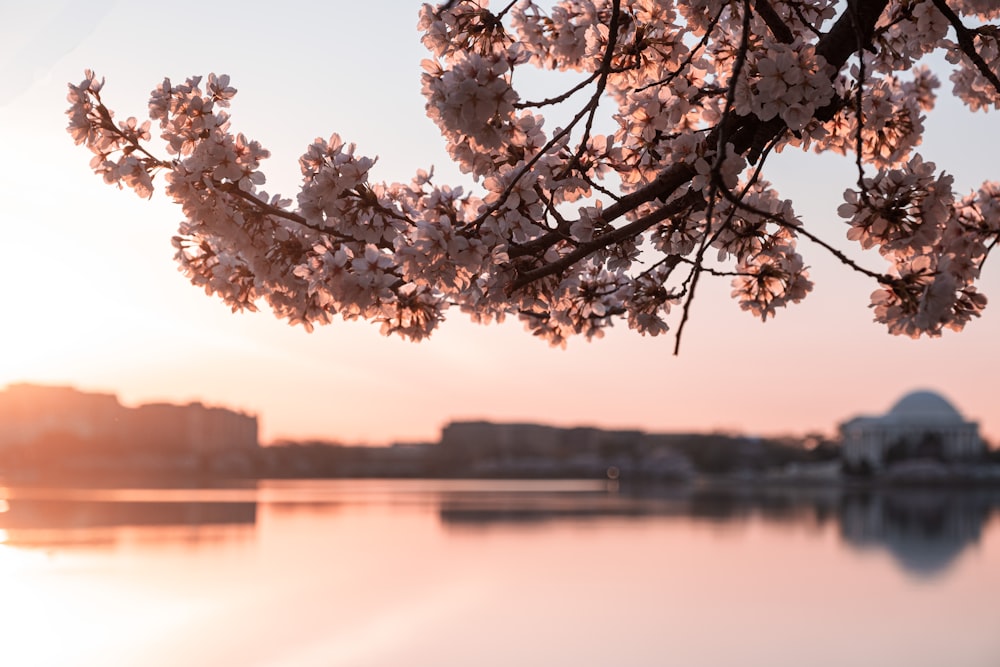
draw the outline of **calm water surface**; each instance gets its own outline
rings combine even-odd
[[[1000,664],[1000,492],[936,492],[865,494],[836,491],[628,490],[582,482],[325,481],[321,482],[262,482],[250,488],[197,490],[113,490],[0,487],[0,664],[7,666],[111,667],[502,666],[785,666],[994,667]]]

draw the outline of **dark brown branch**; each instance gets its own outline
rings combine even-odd
[[[839,72],[856,50],[859,36],[864,47],[870,46],[877,21],[890,0],[860,0],[854,10],[845,11],[829,31],[817,42],[816,53],[823,56],[835,72]],[[752,115],[735,118],[728,118],[726,122],[733,123],[736,127],[730,135],[737,153],[745,154],[752,145],[764,146],[773,137],[784,131],[787,127],[780,117],[767,121],[761,121]],[[822,121],[828,120],[843,107],[843,101],[836,99],[825,107],[817,110],[814,117]]]
[[[790,4],[792,10],[801,23],[816,37],[822,37],[821,32],[813,24],[808,21],[802,12],[800,3],[796,2]]]
[[[692,305],[700,275],[703,270],[702,263],[699,261],[692,265],[690,286],[686,289],[687,293],[682,309],[682,314],[675,337],[673,353],[675,356],[679,356],[680,345],[684,328],[689,319],[691,305]]]
[[[736,91],[740,75],[745,64],[749,46],[750,16],[750,0],[744,0],[740,44],[734,64],[726,97],[726,102],[723,117],[728,118],[732,116],[732,108],[734,104]],[[712,169],[718,171],[725,157],[731,126],[727,123],[722,123],[719,128],[716,150],[716,155]]]
[[[109,109],[105,106],[98,91],[90,90],[90,92],[97,104],[94,108],[100,121],[100,126],[125,140],[132,151],[137,151],[145,155],[152,162],[155,167],[169,169],[173,167],[173,163],[162,160],[156,157],[140,144],[136,138],[127,134],[114,122],[112,114]],[[124,152],[126,149],[118,149]]]
[[[754,8],[758,15],[763,19],[773,35],[781,42],[788,44],[794,42],[794,36],[791,30],[784,22],[767,0],[754,0]]]
[[[591,135],[593,124],[600,101],[607,84],[607,80],[612,68],[612,63],[618,38],[619,23],[621,18],[620,0],[612,0],[612,14],[609,26],[608,42],[600,68],[600,76],[597,83],[597,87],[589,107],[589,111],[582,136],[573,159],[569,164],[578,163],[586,149],[586,145]],[[563,170],[564,175],[568,170]]]
[[[857,48],[859,39],[866,46],[870,44],[879,17],[890,0],[860,0],[854,9],[845,11],[838,19],[829,32],[818,41],[816,52],[824,57],[835,72],[839,72]],[[780,117],[765,122],[752,115],[737,116],[730,111],[706,139],[706,146],[717,146],[721,135],[728,136],[737,154],[745,155],[755,146],[760,146],[760,152],[775,137],[785,132],[787,127]],[[601,219],[609,223],[640,206],[656,199],[667,201],[677,190],[695,176],[695,169],[686,163],[674,163],[669,166],[651,183],[625,196],[619,201],[604,210]],[[537,279],[560,272],[589,254],[614,242],[642,232],[656,222],[647,222],[645,218],[603,235],[588,244],[583,244],[571,253],[557,261],[524,273],[512,282],[508,290],[513,291]],[[550,232],[525,244],[510,247],[510,257],[538,255],[565,237],[561,232]],[[835,100],[814,115],[821,120],[831,118],[845,103],[841,100]],[[825,247],[848,264],[848,259],[830,246]],[[861,272],[873,277],[880,275],[857,267]],[[805,232],[815,242],[821,242]]]
[[[699,268],[702,272],[715,277],[751,277],[755,275],[745,271],[726,271],[709,266],[703,265]],[[695,266],[694,260],[681,257],[678,263],[685,263]]]
[[[581,243],[571,252],[557,260],[521,274],[507,286],[507,292],[511,293],[537,280],[566,270],[578,261],[603,248],[639,234],[656,224],[687,209],[697,205],[702,196],[697,191],[693,191],[667,204],[647,215],[624,226],[606,233],[588,242]]]
[[[522,109],[530,107],[539,107],[552,105],[561,103],[565,101],[598,78],[600,72],[594,72],[589,77],[562,94],[558,96],[546,99],[536,102],[519,102],[514,104],[514,108]]]
[[[950,7],[945,0],[932,0],[934,4],[948,20],[955,30],[959,45],[963,52],[973,63],[980,72],[1000,94],[1000,78],[992,71],[976,49],[973,38],[973,32],[963,24],[960,18]]]
[[[713,17],[700,41],[690,51],[675,71],[669,73],[666,77],[635,89],[635,92],[641,92],[651,87],[662,85],[669,83],[687,68],[693,60],[696,55],[702,50],[710,39],[711,35],[720,19],[724,9],[724,6]]]
[[[601,217],[604,222],[610,223],[641,205],[658,198],[665,200],[681,186],[692,178],[696,172],[691,166],[685,163],[674,163],[649,184],[632,193],[625,195],[618,201],[603,210]],[[523,244],[510,246],[509,253],[511,258],[541,253],[565,236],[557,232],[549,232],[536,239]]]
[[[864,50],[865,46],[861,29],[860,18],[855,4],[849,2],[848,10],[856,26],[856,44],[858,67],[857,89],[855,95],[855,113],[856,117],[855,138],[855,162],[857,173],[857,182],[861,199],[865,205],[869,205],[868,190],[865,180],[865,174],[863,158],[864,146],[863,136],[864,120],[863,95],[865,82],[867,77],[864,59]]]
[[[509,11],[517,4],[517,0],[512,0],[509,4],[500,11],[496,16],[496,20],[500,21],[499,20],[503,18],[505,14]]]
[[[310,223],[302,216],[271,205],[261,200],[252,194],[243,190],[235,183],[227,182],[229,183],[215,183],[215,187],[220,191],[237,197],[244,200],[258,208],[264,214],[282,218],[317,232],[322,233],[329,234],[330,230],[324,229]]]
[[[591,114],[591,118],[588,122],[588,128],[592,118],[593,112],[604,90],[617,38],[617,30],[620,11],[620,0],[613,0],[612,7],[613,11],[609,34],[609,41],[602,61],[601,74],[597,82],[597,88],[589,101],[560,132],[556,133],[536,155],[521,168],[494,203],[490,205],[472,222],[466,225],[464,229],[478,229],[488,217],[497,211],[513,190],[522,177],[564,137],[568,136],[573,129],[585,115]]]
[[[888,4],[888,0],[850,0],[856,4],[854,10],[846,10],[832,27],[817,44],[816,53],[823,56],[838,72],[855,51],[857,42],[855,35],[856,28],[860,33],[862,42],[866,47],[871,44],[877,22]]]
[[[735,206],[742,210],[755,214],[773,222],[795,233],[803,236],[825,249],[843,263],[858,272],[882,283],[888,282],[891,278],[885,274],[878,273],[862,267],[843,253],[818,237],[803,226],[789,221],[782,217],[745,203],[742,198],[733,193],[723,186],[720,186],[719,191]]]
[[[232,182],[222,183],[215,182],[215,186],[219,191],[236,197],[245,201],[256,208],[260,214],[281,218],[341,242],[365,243],[351,236],[339,233],[329,228],[318,226],[307,221],[303,216],[272,205],[259,199],[251,193],[241,189],[237,184]],[[392,244],[381,238],[375,245],[383,249],[393,250]]]

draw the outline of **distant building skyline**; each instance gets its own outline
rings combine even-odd
[[[198,402],[184,404],[150,403],[132,407],[123,406],[114,393],[81,391],[72,387],[17,383],[0,390],[0,455],[33,465],[72,467],[171,467],[226,466],[229,459],[248,459],[259,447],[257,416],[226,408],[206,406]]]
[[[26,443],[46,433],[59,432],[83,439],[109,438],[117,440],[123,435],[134,436],[144,427],[143,438],[151,447],[170,447],[174,440],[189,442],[194,449],[245,446],[251,439],[260,448],[259,414],[230,407],[206,405],[201,401],[176,402],[157,400],[130,406],[122,404],[115,391],[85,390],[71,385],[13,381],[0,389],[0,447]],[[974,454],[990,447],[980,431],[978,421],[967,421],[941,393],[931,389],[918,389],[905,393],[885,415],[861,414],[837,422],[833,440],[842,442],[849,451],[845,456],[857,461],[873,452],[872,442],[909,424],[910,431],[951,424],[947,442],[962,440],[961,450]],[[708,428],[701,430],[652,431],[640,428],[609,428],[585,422],[569,424],[484,418],[470,419],[455,417],[441,425],[439,443],[447,445],[478,436],[489,449],[510,449],[518,439],[529,442],[564,440],[568,432],[574,434],[578,445],[589,451],[610,438],[629,440],[682,434],[721,435],[754,438],[762,436],[736,429]],[[297,440],[303,442],[325,441],[355,446],[335,432]],[[825,430],[818,426],[795,436],[782,436],[777,439],[815,440]],[[281,437],[268,445],[297,441]],[[402,440],[384,445],[406,444],[417,440]]]

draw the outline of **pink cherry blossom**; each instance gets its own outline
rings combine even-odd
[[[873,317],[893,334],[938,336],[946,329],[959,330],[982,312],[987,301],[975,286],[990,251],[1000,240],[1000,185],[992,181],[965,195],[954,193],[952,177],[919,154],[925,113],[934,107],[939,79],[920,59],[941,52],[951,67],[952,93],[972,111],[1000,108],[1000,26],[983,23],[1000,18],[1000,9],[990,0],[763,0],[756,2],[717,0],[521,0],[492,7],[488,0],[454,0],[420,7],[417,25],[428,53],[421,79],[427,114],[437,126],[450,156],[471,179],[472,189],[437,183],[431,169],[401,183],[375,181],[376,161],[334,133],[307,146],[299,162],[303,184],[294,198],[263,192],[266,148],[232,128],[235,91],[227,74],[163,81],[150,93],[146,119],[117,120],[101,99],[104,83],[92,70],[69,88],[68,132],[91,152],[90,168],[108,183],[149,198],[158,182],[184,213],[173,242],[181,270],[190,281],[238,311],[266,305],[277,316],[310,329],[339,318],[372,320],[383,332],[417,340],[429,336],[451,308],[482,324],[517,316],[531,333],[557,346],[574,336],[597,338],[618,321],[643,334],[682,333],[699,280],[727,279],[739,307],[764,320],[806,297],[813,286],[799,244],[804,240],[873,280]],[[835,250],[821,221],[802,220],[766,174],[770,154],[793,148],[850,155],[858,167],[856,178],[834,187],[847,188],[838,213],[862,260]],[[573,82],[531,99],[517,88],[527,67],[561,71]]]

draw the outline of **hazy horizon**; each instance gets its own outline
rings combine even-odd
[[[656,431],[636,425],[602,426],[582,418],[577,421],[567,421],[561,422],[541,419],[527,420],[507,420],[492,418],[488,416],[473,416],[447,418],[441,423],[437,432],[431,437],[422,438],[405,436],[388,441],[349,441],[334,433],[320,433],[298,437],[277,436],[269,439],[260,437],[260,445],[265,447],[290,442],[317,442],[349,446],[369,446],[378,447],[439,441],[443,429],[450,424],[461,422],[526,423],[563,429],[591,428],[607,430],[638,431],[647,433],[682,434],[689,433],[771,438],[804,438],[818,435],[834,440],[839,439],[838,425],[848,419],[861,416],[879,416],[889,411],[888,407],[884,412],[871,411],[848,416],[838,422],[833,429],[812,428],[797,432],[752,433],[731,429],[703,429],[695,428],[684,430],[677,429]],[[145,405],[163,403],[177,405],[202,404],[209,408],[221,408],[254,417],[260,422],[266,420],[266,415],[242,409],[238,406],[224,403],[206,403],[200,400],[184,401],[175,401],[168,398],[140,401],[132,403],[124,401],[113,388],[90,389],[86,390],[72,385],[49,384],[28,382],[13,382],[0,387],[0,394],[18,385],[57,389],[70,389],[81,393],[113,395],[123,408],[135,408]],[[1000,444],[983,437],[988,449],[997,448]]]

